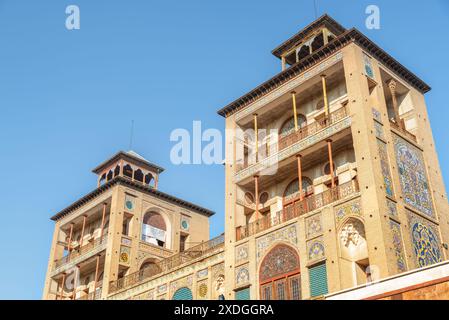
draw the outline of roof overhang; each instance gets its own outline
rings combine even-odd
[[[91,171],[96,174],[100,174],[104,170],[108,168],[113,164],[122,159],[138,166],[145,169],[158,173],[158,174],[164,171],[165,169],[152,163],[141,157],[136,156],[129,152],[120,151],[109,159],[99,165]]]

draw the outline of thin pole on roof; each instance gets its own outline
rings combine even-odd
[[[131,124],[130,137],[129,150],[132,150],[133,140],[134,123],[134,120],[131,120]]]
[[[316,20],[318,17],[318,13],[317,4],[317,0],[314,0],[314,4],[315,18]]]

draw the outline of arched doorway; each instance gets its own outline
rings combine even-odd
[[[179,288],[174,294],[172,298],[172,300],[193,300],[193,297],[192,292],[189,288],[185,287],[181,287],[183,288]]]
[[[301,300],[301,289],[300,266],[298,253],[290,246],[283,244],[279,244],[269,251],[261,263],[259,270],[260,298],[263,300]]]
[[[164,219],[160,213],[154,212],[148,212],[143,216],[142,233],[142,240],[151,244],[156,245],[161,247],[165,247],[167,234],[167,227]]]

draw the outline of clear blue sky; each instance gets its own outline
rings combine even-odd
[[[224,120],[216,114],[217,110],[278,72],[281,64],[269,52],[315,18],[313,0],[275,1],[248,0],[208,1],[147,1],[65,0],[43,1],[0,0],[0,178],[2,229],[0,243],[3,260],[0,266],[0,299],[40,299],[54,224],[48,218],[94,188],[97,180],[90,170],[118,150],[128,148],[131,119],[135,120],[133,149],[166,169],[160,179],[160,189],[218,212],[211,220],[211,235],[217,235],[223,230],[224,208],[224,171],[221,165],[174,166],[169,162],[170,132],[176,128],[192,128],[192,120],[201,120],[204,128],[224,129]],[[355,26],[433,87],[427,98],[431,122],[446,184],[449,180],[448,106],[449,40],[449,0],[413,1],[378,1],[317,0],[319,15],[327,12],[346,27]],[[76,3],[81,9],[81,31],[68,31],[65,27],[65,7]],[[365,7],[370,4],[379,5],[381,12],[381,30],[365,29]]]

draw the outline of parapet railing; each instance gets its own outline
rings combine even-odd
[[[222,235],[200,244],[150,265],[147,267],[134,273],[128,275],[110,283],[109,288],[109,294],[131,286],[141,282],[156,275],[173,269],[185,263],[212,252],[216,249],[224,244],[224,233]]]
[[[53,270],[54,270],[59,267],[89,252],[94,250],[101,245],[105,243],[107,239],[107,235],[106,234],[102,236],[104,237],[94,239],[94,240],[89,242],[85,245],[79,248],[73,249],[70,253],[63,257],[55,261]]]
[[[297,201],[287,206],[282,210],[277,212],[274,216],[268,215],[250,223],[244,226],[240,226],[236,228],[236,237],[237,241],[241,240],[270,228],[298,217],[304,214],[332,203],[339,200],[347,197],[359,191],[358,181],[355,179],[351,181],[327,190],[319,194],[312,195],[307,197],[302,200]]]

